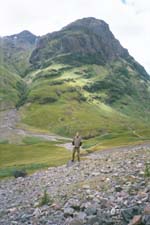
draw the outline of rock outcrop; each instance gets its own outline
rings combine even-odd
[[[128,51],[121,46],[119,42],[114,36],[110,30],[108,24],[101,20],[96,19],[89,17],[91,18],[86,18],[78,20],[70,24],[59,31],[48,34],[42,37],[38,40],[36,49],[33,52],[30,59],[30,62],[35,65],[40,64],[40,61],[45,60],[54,59],[66,61],[71,63],[82,60],[83,62],[103,64],[112,60],[118,59],[120,57],[125,58],[129,57]],[[71,55],[72,61],[70,58]]]

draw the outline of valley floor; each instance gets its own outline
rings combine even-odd
[[[0,225],[10,225],[14,224],[21,225],[25,225],[29,224],[36,225],[80,225],[84,224],[89,225],[126,225],[130,223],[132,225],[137,224],[150,225],[150,176],[150,143],[143,146],[141,145],[135,147],[119,149],[115,149],[107,151],[92,153],[85,158],[78,164],[77,162],[72,165],[69,163],[63,166],[48,169],[23,178],[0,180]],[[41,203],[41,199],[45,190],[49,198],[45,196],[45,202]],[[135,223],[136,219],[140,223]]]

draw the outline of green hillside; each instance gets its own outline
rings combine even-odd
[[[2,66],[0,66],[0,109],[2,110],[10,108],[14,108],[19,100],[19,93],[18,86],[21,81],[21,80],[20,76],[16,75],[16,74],[9,71]]]
[[[31,33],[27,31],[26,31],[21,32],[21,33],[13,35],[0,38],[0,110],[17,107],[24,103],[26,92],[27,91],[25,82],[20,78],[25,76],[28,72],[30,66],[29,59],[30,56],[33,49],[35,45],[36,36]]]
[[[119,42],[114,36],[105,22],[94,18],[85,18],[76,21],[65,27],[59,31],[48,34],[38,38],[29,32],[25,31],[19,34],[4,38],[1,42],[11,44],[6,48],[2,44],[3,58],[1,54],[1,63],[7,64],[5,70],[1,65],[1,100],[2,104],[8,104],[12,107],[15,106],[19,109],[22,120],[22,122],[32,127],[65,136],[72,136],[78,129],[85,139],[100,137],[118,137],[123,136],[144,139],[149,139],[150,111],[150,78],[143,67],[130,56],[127,49],[123,48]],[[16,66],[16,72],[19,76],[10,71]],[[8,58],[7,50],[10,54]]]
[[[30,81],[30,86],[26,105],[21,109],[23,121],[29,125],[63,135],[72,136],[77,130],[81,132],[84,137],[87,138],[115,133],[119,135],[126,133],[129,135],[133,134],[136,129],[140,134],[143,129],[147,136],[147,129],[149,129],[149,101],[149,81],[145,81],[141,78],[137,79],[138,74],[131,69],[128,64],[128,69],[124,69],[124,74],[119,74],[123,68],[123,64],[119,61],[105,67],[97,65],[85,65],[77,68],[67,65],[55,64],[31,74],[25,78]],[[141,98],[144,99],[141,105]],[[135,112],[133,115],[133,109]]]

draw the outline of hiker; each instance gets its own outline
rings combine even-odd
[[[82,139],[78,132],[77,132],[74,138],[73,137],[72,145],[74,145],[72,156],[72,162],[74,162],[75,158],[75,154],[77,153],[78,162],[80,162],[80,147],[82,144]]]

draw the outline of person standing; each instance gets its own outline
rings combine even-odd
[[[73,163],[75,159],[75,155],[77,152],[77,158],[79,163],[80,161],[80,147],[82,144],[82,139],[78,132],[77,132],[74,138],[73,137],[72,145],[74,145],[72,156],[72,161]]]

